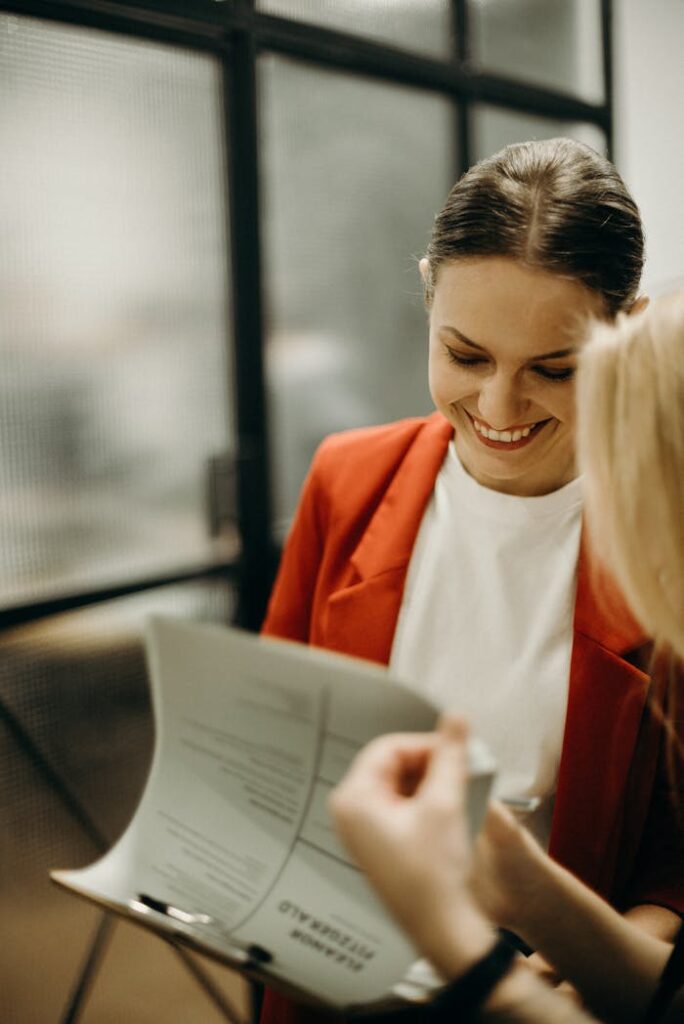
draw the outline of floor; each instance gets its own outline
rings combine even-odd
[[[76,982],[103,916],[98,909],[56,887],[48,877],[49,869],[81,866],[90,862],[118,836],[130,817],[143,786],[153,742],[153,729],[137,618],[99,609],[12,631],[0,638],[0,987],[3,1024],[66,1024]],[[189,966],[169,944],[132,923],[115,920],[93,984],[70,1023],[93,1024],[220,1024],[223,1020],[249,1020],[249,989],[238,975],[196,956]],[[211,981],[225,1009],[220,1010],[188,968],[198,964]]]

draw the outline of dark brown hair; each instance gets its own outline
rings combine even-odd
[[[621,310],[629,309],[636,297],[643,265],[644,239],[639,211],[613,164],[589,147],[566,137],[511,145],[475,165],[456,182],[436,220],[427,252],[429,268],[425,283],[425,299],[430,305],[440,265],[468,257],[507,256],[527,266],[572,277],[603,296],[607,316],[612,318]]]

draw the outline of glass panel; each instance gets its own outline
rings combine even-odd
[[[140,794],[149,764],[153,733],[141,638],[144,617],[152,611],[226,623],[231,619],[234,601],[229,585],[215,581],[161,589],[3,632],[0,676],[0,877],[12,883],[0,887],[0,989],[3,1001],[3,1020],[34,1024],[60,1019],[93,933],[99,912],[49,883],[48,871],[57,867],[74,867],[94,861],[100,850],[53,784],[46,769],[57,776],[90,820],[106,845],[115,839],[128,822]],[[126,924],[119,925],[83,1019],[150,1022],[162,1020],[177,1024],[194,1019],[216,1024],[222,1019],[164,943]],[[222,985],[238,995],[243,988],[234,976],[222,971]],[[35,984],[37,964],[41,983]]]
[[[455,117],[453,105],[439,97],[304,67],[273,56],[261,59],[260,80],[266,258],[269,312],[268,372],[277,515],[281,525],[293,512],[300,486],[317,442],[330,431],[421,413],[432,408],[427,388],[426,327],[417,262],[426,247],[432,222],[450,187]]]
[[[485,105],[475,105],[472,109],[472,138],[475,160],[491,155],[511,143],[565,136],[585,143],[603,155],[607,155],[606,140],[604,133],[594,125],[552,120],[528,114],[523,114]]]
[[[0,602],[32,597],[52,591],[114,580],[208,557],[205,461],[227,446],[229,376],[226,358],[226,258],[219,73],[214,60],[182,50],[0,14],[0,135],[2,142],[0,281],[0,518]]]
[[[486,71],[567,92],[591,102],[603,102],[604,96],[600,0],[469,0],[471,58],[474,66]]]
[[[449,58],[454,51],[454,33],[450,0],[257,0],[257,8],[263,13],[277,15],[371,38],[377,41],[423,53],[429,56]]]

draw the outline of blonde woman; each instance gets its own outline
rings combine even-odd
[[[494,804],[472,863],[463,815],[466,770],[466,727],[462,720],[448,715],[437,734],[385,737],[366,747],[333,797],[332,806],[342,837],[402,926],[445,977],[453,979],[435,1019],[520,1022],[604,1020],[622,1022],[684,1019],[684,947],[683,932],[674,947],[637,929],[545,853],[502,807]],[[645,312],[596,327],[582,354],[578,388],[578,445],[594,548],[607,560],[634,613],[654,639],[661,671],[673,673],[684,659],[684,292],[654,302]],[[493,930],[492,921],[517,933],[580,992],[587,1010],[542,983],[522,958],[511,959]],[[681,751],[671,729],[669,752],[672,772],[682,771]],[[681,872],[663,882],[665,887],[681,883]],[[419,777],[407,795],[405,779]],[[672,725],[677,709],[668,709]],[[684,873],[684,853],[678,863]]]

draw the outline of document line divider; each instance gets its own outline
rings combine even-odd
[[[295,830],[293,839],[287,852],[283,857],[282,863],[267,889],[262,895],[257,904],[237,923],[228,930],[228,934],[232,934],[238,929],[244,927],[262,906],[273,890],[290,861],[294,848],[301,840],[301,829],[310,809],[315,787],[319,777],[318,772],[321,763],[323,746],[325,738],[325,726],[327,721],[330,699],[329,690],[326,686],[321,688],[321,695],[317,727],[317,744],[308,792]]]
[[[299,842],[303,845],[306,846],[356,872],[362,874],[361,870],[352,863],[330,852],[307,839],[300,838]]]

